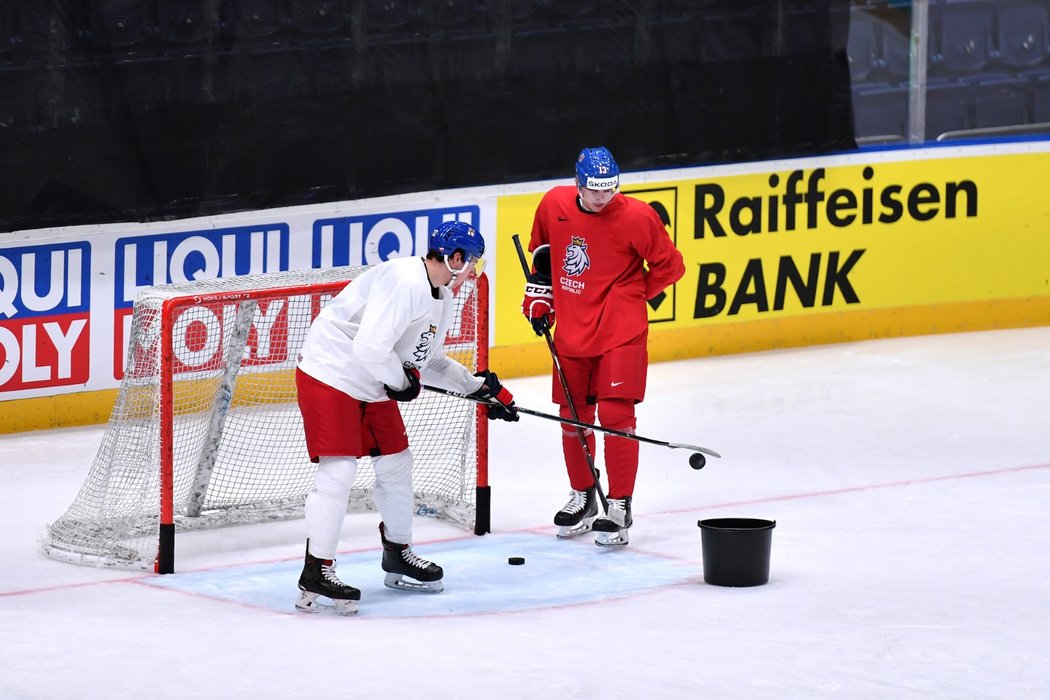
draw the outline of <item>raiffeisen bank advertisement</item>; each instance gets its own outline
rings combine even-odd
[[[1050,164],[1046,151],[1003,147],[929,149],[921,154],[894,152],[785,163],[787,167],[705,178],[681,184],[686,234],[679,230],[678,246],[694,264],[680,286],[682,325],[716,326],[721,331],[735,324],[773,322],[758,340],[748,340],[746,331],[736,340],[752,348],[1045,323],[1050,322],[1050,211],[1042,175]]]
[[[1050,141],[875,151],[822,157],[627,174],[622,178],[622,192],[647,201],[657,209],[686,261],[687,272],[660,306],[650,309],[650,355],[658,360],[894,336],[1050,324],[1050,202],[1046,196],[1045,173],[1050,172]],[[500,310],[496,355],[501,349],[525,363],[535,360],[539,372],[545,371],[529,328],[510,320],[512,299],[519,294],[513,274],[504,274],[496,294]],[[527,242],[532,212],[542,193],[503,198],[499,210],[500,238],[520,231]]]

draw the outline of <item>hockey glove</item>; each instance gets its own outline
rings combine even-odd
[[[554,325],[555,318],[552,289],[550,283],[544,284],[529,281],[525,286],[525,291],[522,308],[523,315],[529,320],[537,336],[541,336]]]
[[[522,305],[523,314],[530,322],[537,336],[541,336],[554,325],[555,317],[553,306],[552,281],[549,244],[545,244],[537,247],[533,254],[533,273],[529,275],[525,290],[525,294]]]
[[[418,397],[421,388],[420,379],[420,374],[418,369],[405,367],[404,371],[408,381],[408,385],[402,389],[394,389],[389,386],[385,385],[387,395],[394,401],[403,402],[408,402]]]
[[[467,396],[486,402],[488,419],[499,419],[514,422],[519,420],[519,416],[514,404],[513,395],[500,382],[496,373],[487,370],[474,374],[484,380],[480,388]]]

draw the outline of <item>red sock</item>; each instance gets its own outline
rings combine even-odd
[[[580,444],[577,427],[563,423],[562,429],[563,452],[571,487],[575,490],[584,490],[594,485],[594,479],[585,454]],[[576,406],[580,422],[593,423],[595,410],[593,405]],[[590,429],[583,429],[586,442],[593,459],[596,447],[594,432]],[[562,418],[572,419],[572,412],[568,406],[561,406],[559,413]]]
[[[604,454],[609,483],[608,498],[622,498],[633,494],[638,469],[639,443],[632,439],[606,434],[604,438]],[[602,427],[633,434],[636,427],[634,402],[626,399],[608,399],[599,401],[598,412]]]

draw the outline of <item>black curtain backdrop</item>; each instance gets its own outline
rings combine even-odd
[[[847,60],[848,0],[158,0],[28,0],[0,3],[0,231],[103,222],[155,220],[427,190],[571,176],[575,154],[582,146],[607,145],[626,171],[855,149]]]

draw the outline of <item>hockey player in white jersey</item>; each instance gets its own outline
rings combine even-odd
[[[398,590],[433,593],[443,590],[441,567],[414,554],[411,547],[413,507],[412,476],[413,461],[398,403],[416,399],[424,383],[489,401],[488,418],[518,421],[513,396],[488,369],[476,374],[444,354],[443,342],[454,318],[452,294],[467,278],[480,273],[485,249],[483,238],[471,225],[458,221],[442,223],[430,233],[427,257],[394,258],[365,271],[325,306],[310,327],[295,373],[308,453],[318,466],[314,484],[306,499],[307,552],[299,584],[298,610],[355,614],[361,591],[341,581],[335,573],[335,555],[359,457],[372,456],[376,479],[373,496],[381,516],[382,568],[386,573],[385,585]],[[319,602],[318,597],[330,598],[332,606]]]

